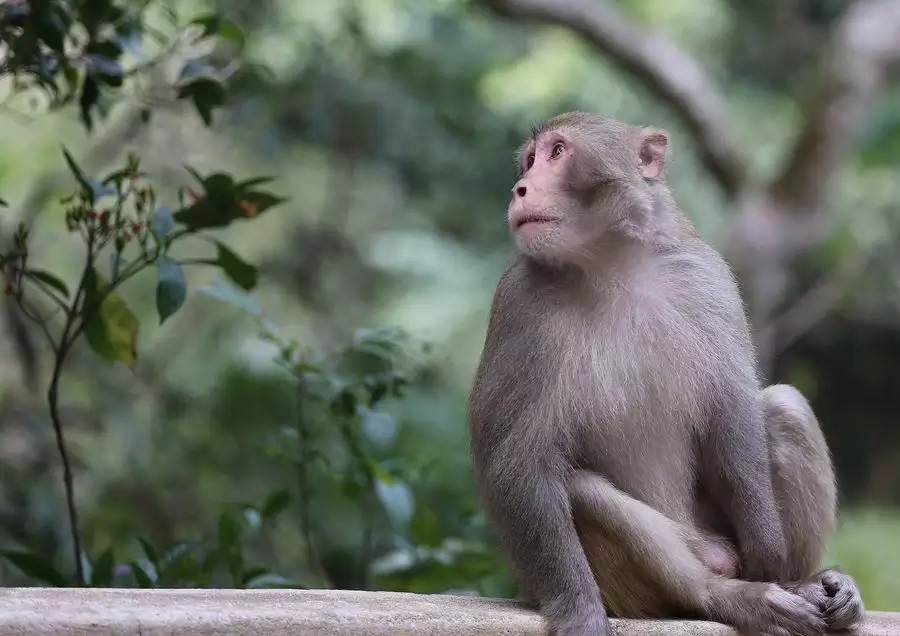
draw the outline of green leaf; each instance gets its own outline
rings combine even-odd
[[[95,202],[101,200],[103,197],[116,195],[117,191],[115,188],[108,186],[104,183],[92,178],[88,178],[88,182],[89,182],[93,191]]]
[[[4,199],[0,198],[0,207],[8,207],[8,202]]]
[[[248,589],[277,589],[281,588],[300,589],[307,589],[301,584],[289,580],[277,575],[269,574],[265,574],[256,577],[245,584]]]
[[[84,334],[91,348],[104,360],[110,362],[121,361],[130,367],[137,360],[136,345],[139,327],[139,322],[136,316],[128,307],[122,298],[113,292],[107,292],[107,284],[95,268],[90,268],[85,283],[85,322]]]
[[[93,570],[90,582],[91,587],[108,587],[111,585],[113,578],[114,558],[113,549],[109,548],[100,555],[93,565]]]
[[[245,184],[237,184],[230,175],[223,173],[215,173],[204,178],[190,168],[185,166],[203,187],[204,196],[188,207],[175,214],[176,220],[192,230],[225,227],[237,219],[255,218],[272,207],[287,200],[267,192],[252,190]]]
[[[438,519],[435,513],[432,509],[425,507],[420,507],[411,521],[410,529],[414,538],[419,545],[427,547],[438,547],[441,543],[443,538]]]
[[[150,220],[150,226],[151,232],[158,242],[162,242],[175,227],[175,220],[170,208],[165,205],[159,205],[153,213]]]
[[[261,567],[254,567],[246,570],[243,575],[241,581],[241,587],[243,588],[247,586],[252,580],[262,576],[268,574],[268,569]]]
[[[223,200],[227,197],[233,196],[237,186],[232,176],[226,173],[214,173],[201,180],[201,184],[205,190],[207,197],[218,198]],[[193,173],[196,178],[196,173]]]
[[[217,33],[222,19],[220,15],[216,13],[211,13],[198,17],[191,21],[190,24],[194,25],[203,26],[203,31],[200,37],[208,37]]]
[[[147,559],[157,570],[159,566],[159,559],[155,548],[146,539],[139,537],[138,540]]]
[[[154,584],[149,576],[140,565],[135,562],[131,562],[129,565],[134,576],[138,584],[139,588],[153,588]]]
[[[411,490],[406,483],[398,479],[393,479],[392,484],[377,477],[374,485],[376,493],[391,521],[398,527],[404,527],[411,521],[415,508],[415,501]]]
[[[253,506],[244,507],[244,519],[247,523],[252,533],[258,532],[262,524],[262,518],[259,510]]]
[[[261,513],[264,520],[270,521],[287,508],[292,499],[292,493],[286,489],[280,489],[272,493],[268,496],[261,509]]]
[[[228,20],[223,20],[218,31],[218,35],[222,38],[234,44],[238,52],[242,51],[245,47],[246,43],[246,37],[243,31],[235,22]]]
[[[86,48],[83,58],[87,72],[98,80],[115,87],[121,86],[124,73],[123,69],[118,59],[122,54],[122,49],[119,43],[113,40],[103,39],[105,40],[92,40]]]
[[[81,187],[83,196],[93,205],[94,199],[94,189],[92,185],[66,148],[63,146],[63,152],[65,160],[74,177]]]
[[[210,126],[212,122],[212,110],[225,104],[227,94],[224,86],[218,81],[209,77],[198,77],[179,88],[178,99],[191,99],[196,109],[206,126]]]
[[[198,568],[197,552],[203,548],[203,544],[197,541],[188,540],[177,543],[167,551],[160,561],[160,567],[157,569],[160,587],[171,587],[180,582],[186,582],[199,583],[203,575]]]
[[[92,578],[93,574],[93,565],[88,555],[82,550],[80,555],[80,559],[82,567],[83,575],[85,583],[89,583]]]
[[[65,587],[69,585],[67,578],[57,570],[50,562],[35,554],[26,551],[10,550],[1,550],[0,555],[26,575],[35,580],[57,587]]]
[[[92,76],[88,75],[85,79],[82,88],[81,95],[79,99],[80,113],[82,121],[89,133],[93,128],[93,120],[92,109],[96,106],[100,96],[100,92],[99,85]]]
[[[257,269],[252,265],[244,261],[234,252],[222,243],[217,242],[218,253],[216,263],[223,271],[230,280],[246,291],[254,289],[257,283]]]
[[[218,567],[223,556],[222,552],[218,550],[210,550],[201,561],[199,567],[199,571],[205,576],[211,575]]]
[[[267,192],[257,191],[247,191],[241,193],[240,200],[246,203],[252,204],[256,207],[255,216],[257,216],[268,209],[288,200],[286,197],[280,197]],[[241,215],[246,216],[246,214]]]
[[[187,294],[187,282],[181,265],[173,262],[162,256],[157,263],[158,280],[156,292],[156,305],[161,325],[183,305]]]
[[[60,292],[65,298],[69,297],[70,293],[65,283],[54,275],[42,270],[31,269],[26,272],[26,275],[36,279],[44,283],[50,287]]]
[[[360,407],[361,421],[361,430],[367,439],[377,446],[382,447],[386,447],[392,443],[398,435],[399,427],[390,414],[382,411],[373,410],[366,407]]]
[[[223,512],[220,516],[218,526],[218,535],[219,547],[228,550],[232,550],[239,549],[241,540],[242,533],[240,524],[234,516],[227,512]]]
[[[223,512],[220,516],[218,527],[219,552],[226,558],[229,571],[236,585],[241,581],[243,572],[243,557],[241,547],[242,529],[238,520],[228,512]]]
[[[203,27],[202,37],[208,37],[211,35],[216,35],[235,44],[239,52],[245,47],[246,39],[243,31],[237,24],[214,13],[193,20],[191,24],[199,25]]]

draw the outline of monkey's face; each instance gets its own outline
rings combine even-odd
[[[632,208],[646,206],[642,192],[645,186],[640,169],[639,152],[640,146],[638,130],[608,119],[577,115],[578,119],[562,125],[546,124],[527,141],[519,154],[519,179],[513,188],[508,210],[508,222],[520,251],[535,258],[557,261],[574,261],[591,258],[601,249],[602,239],[632,214]],[[572,120],[575,115],[563,115],[556,119],[565,118]]]
[[[555,130],[538,136],[527,143],[520,156],[520,178],[513,188],[511,201],[508,207],[508,222],[520,251],[533,256],[553,256],[555,252],[565,251],[575,246],[579,233],[579,218],[575,213],[576,204],[569,185],[571,168],[576,151],[567,137]]]

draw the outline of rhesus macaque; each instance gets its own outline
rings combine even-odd
[[[583,113],[567,113],[535,129],[519,153],[519,175],[508,210],[508,221],[519,251],[502,276],[494,298],[486,340],[469,405],[473,459],[485,509],[498,532],[524,593],[539,604],[552,634],[560,636],[606,636],[612,633],[607,616],[703,618],[779,636],[816,634],[853,627],[865,612],[855,580],[837,570],[816,571],[836,516],[836,486],[830,455],[818,423],[806,399],[791,385],[761,387],[743,305],[732,273],[720,255],[701,240],[676,206],[662,177],[667,141],[665,133]]]

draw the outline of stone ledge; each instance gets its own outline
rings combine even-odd
[[[0,590],[0,635],[46,634],[87,636],[101,634],[131,635],[216,634],[241,634],[341,636],[413,635],[448,636],[485,636],[494,634],[532,636],[546,634],[540,617],[517,602],[499,599],[383,592],[267,590],[168,590],[9,588]],[[717,623],[681,621],[613,620],[617,636],[733,636],[737,632]],[[900,636],[900,613],[872,612],[857,636]]]

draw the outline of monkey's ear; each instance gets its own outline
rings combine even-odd
[[[668,141],[666,134],[662,131],[650,129],[641,130],[640,140],[639,157],[639,171],[643,178],[648,179],[654,179],[659,178],[662,172],[666,156]]]

